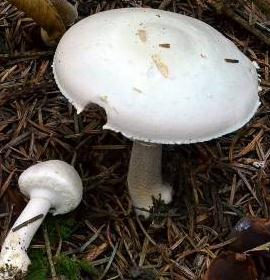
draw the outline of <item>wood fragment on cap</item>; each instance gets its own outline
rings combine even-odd
[[[160,46],[158,47],[166,48],[170,48],[170,44],[168,43],[163,43],[158,45]]]
[[[225,60],[224,58],[225,62],[232,63],[239,63],[239,60],[235,59],[225,58]]]
[[[138,34],[138,36],[141,41],[142,42],[146,42],[147,40],[147,34],[145,30],[141,29],[136,33],[137,36]]]
[[[169,69],[167,65],[162,61],[159,55],[156,54],[152,56],[153,61],[155,64],[159,72],[166,78],[168,78],[169,74]]]

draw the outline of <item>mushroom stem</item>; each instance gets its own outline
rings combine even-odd
[[[9,273],[11,270],[13,275],[18,275],[18,273],[24,274],[27,270],[30,263],[30,259],[28,257],[26,252],[34,235],[40,226],[49,210],[51,206],[51,202],[47,199],[41,198],[31,198],[27,205],[19,217],[14,224],[12,228],[8,234],[2,247],[2,250],[0,256],[0,277],[2,272],[1,268],[9,268]],[[5,278],[8,274],[4,275],[4,279],[13,279],[11,278]]]
[[[158,144],[148,144],[140,142],[134,141],[129,165],[128,178],[127,178],[130,195],[137,212],[137,214],[147,217],[149,216],[149,212],[148,212],[153,205],[153,196],[156,200],[160,197],[165,203],[171,202],[172,198],[172,187],[162,182],[161,168],[162,152],[162,145]]]

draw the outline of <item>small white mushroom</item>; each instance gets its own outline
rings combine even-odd
[[[34,235],[40,226],[46,215],[49,211],[55,215],[68,213],[79,205],[82,197],[82,182],[76,170],[70,165],[65,162],[57,160],[49,160],[51,161],[42,162],[32,166],[23,172],[19,178],[19,188],[23,194],[30,198],[29,202],[9,232],[2,246],[0,257],[0,279],[13,279],[26,273],[27,269],[31,262],[27,255],[27,250]]]
[[[172,200],[172,189],[161,181],[161,144],[186,144],[210,140],[234,131],[246,124],[255,113],[260,103],[258,93],[258,76],[254,65],[234,44],[219,32],[205,23],[191,17],[165,11],[143,8],[127,8],[102,12],[88,17],[73,25],[64,35],[58,44],[53,63],[54,76],[60,90],[76,108],[79,113],[90,103],[96,103],[105,109],[107,116],[107,123],[104,127],[121,133],[134,141],[128,175],[128,184],[131,197],[136,207],[149,209],[152,205],[152,195],[156,198],[160,196],[166,203]],[[140,212],[147,217],[147,212]],[[155,142],[154,146],[148,145]]]

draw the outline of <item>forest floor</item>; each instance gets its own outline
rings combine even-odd
[[[101,128],[107,119],[104,112],[96,106],[90,106],[78,116],[75,110],[60,93],[54,81],[51,67],[54,49],[46,47],[39,37],[39,28],[33,21],[7,2],[2,0],[0,4],[0,234],[0,244],[14,221],[26,204],[26,200],[18,190],[17,181],[22,171],[37,162],[52,159],[61,159],[73,164],[83,179],[84,191],[82,204],[73,212],[63,217],[48,216],[32,243],[29,252],[32,263],[27,280],[56,279],[141,279],[186,279],[190,280],[201,279],[212,260],[226,248],[229,232],[242,217],[249,216],[269,218],[270,192],[269,160],[270,152],[270,98],[269,59],[270,17],[267,10],[260,6],[261,10],[249,1],[239,1],[229,7],[229,12],[213,5],[214,1],[198,0],[150,0],[140,1],[132,0],[78,1],[79,19],[100,11],[122,7],[149,7],[163,9],[191,16],[202,20],[214,27],[230,39],[251,59],[258,63],[262,89],[260,93],[261,105],[256,114],[246,126],[236,132],[212,141],[189,145],[164,145],[163,162],[163,176],[174,186],[174,199],[171,205],[165,206],[158,203],[147,221],[136,217],[127,191],[126,178],[132,142],[119,134]],[[266,279],[260,274],[260,279]]]

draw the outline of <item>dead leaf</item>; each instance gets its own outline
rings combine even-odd
[[[236,253],[232,252],[225,252],[213,260],[211,264],[206,273],[204,280],[240,280],[238,279],[245,280],[257,280],[257,273],[256,269],[255,264],[251,258],[243,254]]]
[[[235,226],[232,232],[229,237],[231,238],[235,238],[235,241],[230,244],[230,249],[236,252],[244,252],[252,249],[270,241],[270,221],[267,219],[258,218],[250,217],[245,217],[238,222]]]

